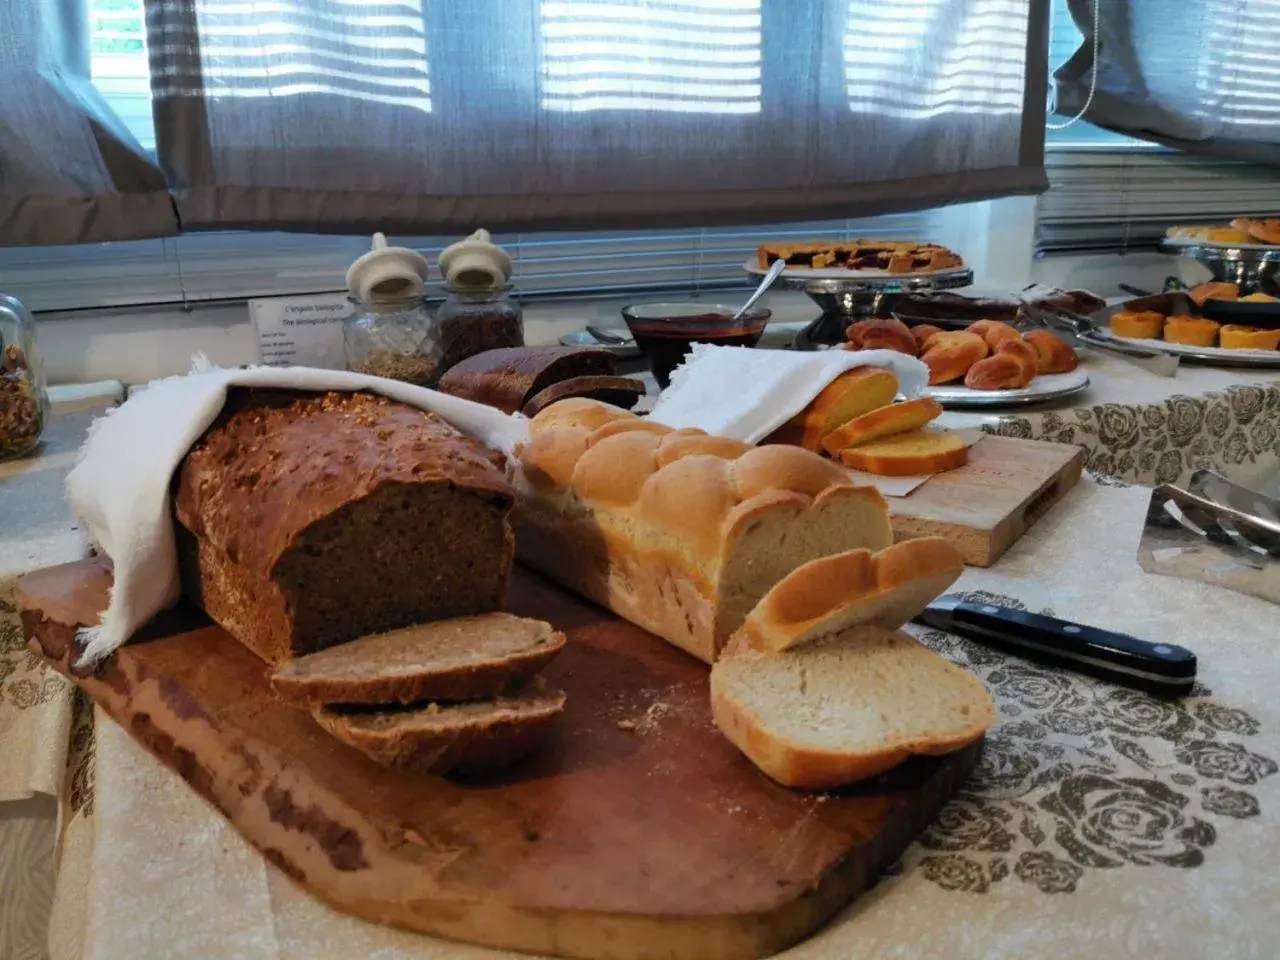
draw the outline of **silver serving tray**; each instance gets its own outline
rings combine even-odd
[[[1161,252],[1190,257],[1203,264],[1217,281],[1238,283],[1243,294],[1259,292],[1275,295],[1280,294],[1280,246],[1259,244],[1220,245],[1195,241],[1180,241],[1176,238],[1164,240],[1159,247]]]
[[[1227,349],[1219,347],[1202,347],[1173,343],[1162,340],[1150,340],[1119,337],[1106,328],[1093,330],[1085,339],[1086,343],[1093,338],[1111,342],[1159,350],[1179,357],[1185,361],[1222,367],[1245,367],[1267,369],[1280,369],[1280,351]]]
[[[951,289],[973,285],[973,269],[963,266],[916,274],[890,274],[879,271],[852,271],[841,268],[787,268],[774,283],[773,288],[805,292],[826,313],[837,313],[857,318],[870,316],[879,311],[882,297],[893,294],[926,292]],[[743,263],[744,271],[755,278],[765,274],[753,256]]]

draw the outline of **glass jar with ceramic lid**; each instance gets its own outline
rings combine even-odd
[[[524,346],[523,310],[511,296],[512,286],[509,282],[512,271],[511,259],[501,247],[491,242],[489,233],[482,229],[442,251],[439,263],[445,278],[446,300],[437,313],[442,351],[442,368],[446,370],[472,355],[499,348]]]
[[[45,423],[48,403],[44,371],[36,346],[34,319],[21,302],[13,297],[0,294],[0,461],[25,455],[37,445]]]
[[[353,312],[344,323],[344,348],[348,369],[359,373],[399,380],[421,386],[434,386],[442,372],[439,324],[426,305],[425,287],[428,265],[425,258],[409,248],[388,246],[381,233],[374,235],[371,251],[354,262],[348,270],[347,281]]]

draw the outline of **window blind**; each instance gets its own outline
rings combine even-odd
[[[1132,148],[1124,150],[1054,150],[1046,154],[1046,169],[1052,186],[1037,202],[1036,248],[1038,252],[1117,251],[1154,247],[1171,224],[1224,223],[1239,215],[1268,216],[1280,215],[1280,179],[1272,169],[1245,163],[1187,156],[1159,149]]]
[[[141,146],[148,150],[155,150],[155,134],[152,114],[145,18],[142,0],[89,0],[90,32],[89,66],[91,80]]]
[[[1223,223],[1239,215],[1268,216],[1280,212],[1280,173],[1273,168],[1226,159],[1192,156],[1110,132],[1081,121],[1064,130],[1047,132],[1045,165],[1051,188],[1037,199],[1036,253],[1099,252],[1150,249],[1159,242],[1168,227],[1176,224]],[[1053,0],[1049,65],[1055,69],[1075,52],[1083,38],[1067,8],[1067,0]]]
[[[344,290],[348,264],[369,249],[368,237],[230,233],[191,234],[172,239],[89,245],[0,249],[0,289],[16,295],[33,310],[46,311],[168,303],[193,303]],[[943,240],[941,211],[924,211],[869,219],[655,231],[495,234],[494,239],[512,254],[515,285],[520,296],[679,292],[683,294],[745,286],[753,282],[742,266],[763,241],[863,238]],[[433,280],[440,280],[436,264],[442,248],[460,237],[392,237],[389,242],[417,248],[432,262]]]

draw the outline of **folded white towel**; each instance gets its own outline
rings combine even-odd
[[[229,386],[277,387],[316,391],[372,391],[436,414],[487,445],[509,454],[527,435],[527,420],[483,405],[405,383],[346,372],[297,367],[285,368],[260,367],[245,369],[199,369],[191,375],[160,380],[134,391],[127,402],[94,423],[67,482],[68,500],[92,542],[111,558],[115,572],[109,605],[98,626],[82,630],[83,664],[95,663],[118,647],[157,613],[177,602],[180,591],[169,490],[173,472],[191,447],[223,409]]]
[[[749,443],[758,442],[803,409],[838,375],[855,367],[874,366],[890,369],[898,379],[901,393],[910,399],[922,393],[928,381],[928,369],[918,359],[890,350],[799,352],[695,344],[687,360],[672,375],[670,387],[659,396],[648,419],[677,428],[697,427],[713,435],[727,436]]]

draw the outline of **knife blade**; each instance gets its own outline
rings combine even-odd
[[[1129,635],[981,602],[967,601],[953,594],[937,598],[916,619],[924,624],[1033,660],[1096,676],[1111,682],[1166,695],[1181,695],[1189,692],[1196,678],[1197,662],[1195,654],[1179,645],[1149,642]]]

